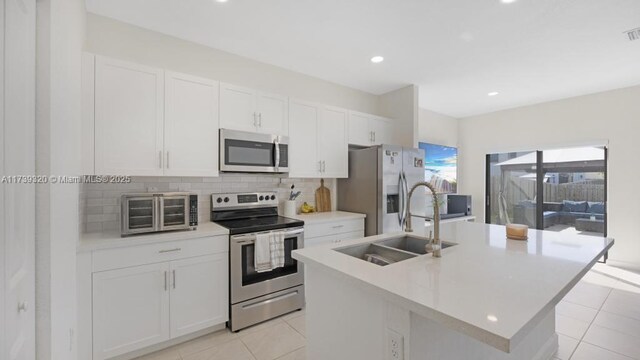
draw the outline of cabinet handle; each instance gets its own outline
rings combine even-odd
[[[343,225],[337,225],[332,227],[335,229],[344,227],[344,225]]]
[[[168,289],[168,285],[167,283],[168,279],[168,275],[167,271],[164,271],[164,290],[167,291]]]
[[[258,126],[261,127],[262,127],[262,114],[260,113],[258,113]]]
[[[253,121],[254,119],[253,123],[254,127],[255,127],[259,126],[257,124],[257,114],[255,111],[253,114]]]
[[[326,163],[323,159],[322,164],[322,172],[324,173],[326,170]]]
[[[370,131],[370,141],[373,142],[374,141],[373,138],[373,131]]]
[[[318,166],[319,164],[318,171],[321,172],[322,172],[322,161],[318,161]]]
[[[158,152],[159,156],[158,158],[159,162],[159,168],[162,168],[162,151],[160,151]]]
[[[173,289],[176,289],[176,272],[175,268],[172,272],[173,282]]]
[[[175,248],[173,249],[168,249],[160,250],[159,253],[165,253],[181,251],[181,248]]]
[[[166,158],[166,167],[168,170],[169,166],[169,157],[170,159],[169,151],[167,151]]]
[[[373,140],[375,143],[376,139],[376,133],[374,130],[373,135]]]
[[[18,313],[28,312],[26,311],[28,310],[27,303],[25,302],[20,302],[17,309]]]

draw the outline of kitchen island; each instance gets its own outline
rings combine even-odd
[[[364,359],[371,360],[406,359],[551,359],[557,348],[557,336],[555,332],[555,306],[613,244],[613,239],[578,235],[569,235],[546,231],[529,230],[529,241],[506,240],[504,226],[461,222],[441,227],[442,241],[455,244],[442,250],[442,258],[435,258],[430,255],[404,256],[404,260],[383,266],[362,260],[358,249],[367,248],[369,243],[391,244],[396,239],[404,237],[406,233],[386,234],[294,251],[293,257],[305,264],[307,309],[307,350],[309,359]]]

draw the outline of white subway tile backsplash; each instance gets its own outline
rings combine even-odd
[[[210,218],[210,197],[211,193],[270,191],[276,191],[281,202],[288,200],[291,185],[295,183],[295,191],[302,191],[301,195],[296,201],[298,208],[305,202],[315,205],[315,191],[320,184],[320,179],[292,179],[281,175],[261,174],[222,174],[218,177],[132,177],[132,182],[127,184],[82,184],[80,190],[80,230],[86,232],[97,232],[111,230],[116,230],[120,228],[120,201],[121,195],[127,193],[148,192],[151,187],[157,192],[170,191],[185,191],[198,194],[199,198],[199,222],[207,222]],[[332,189],[335,180],[327,179],[324,185]]]

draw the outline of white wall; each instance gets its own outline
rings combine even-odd
[[[640,125],[640,86],[623,89],[519,108],[462,119],[459,125],[460,162],[459,173],[459,192],[474,195],[474,212],[478,217],[478,221],[484,221],[485,154],[493,152],[539,149],[577,145],[601,144],[607,141],[609,146],[608,191],[608,236],[615,238],[616,243],[610,252],[611,262],[640,269],[640,191],[637,186],[640,173],[638,164]]]
[[[38,0],[37,17],[37,73],[36,132],[37,140],[36,157],[36,169],[40,175],[76,175],[80,173],[81,59],[85,30],[85,8],[83,0]],[[36,220],[37,334],[37,359],[70,360],[76,359],[76,246],[78,239],[78,206],[79,186],[75,184],[38,185],[36,204],[37,208]]]
[[[394,142],[409,147],[417,147],[418,137],[418,87],[414,85],[410,85],[399,89],[379,96],[379,107],[381,115],[393,119],[399,123],[394,125]]]
[[[112,19],[89,13],[87,16],[86,51],[116,58],[200,76],[234,84],[245,86],[316,102],[379,115],[378,110],[378,96],[278,67],[259,62],[243,57],[141,28]]]
[[[458,147],[458,120],[452,117],[434,112],[426,109],[420,108],[419,110],[418,141],[425,142],[453,147]]]

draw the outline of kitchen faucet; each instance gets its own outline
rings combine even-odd
[[[439,234],[439,228],[440,218],[438,200],[435,187],[431,183],[427,182],[417,182],[411,189],[408,195],[407,205],[406,203],[407,217],[405,227],[405,232],[413,232],[411,219],[412,215],[410,210],[411,198],[414,191],[420,186],[424,186],[431,190],[433,199],[433,207],[434,215],[432,221],[434,228],[434,235],[431,241],[432,247],[433,248],[432,255],[434,257],[441,257],[441,242]]]

